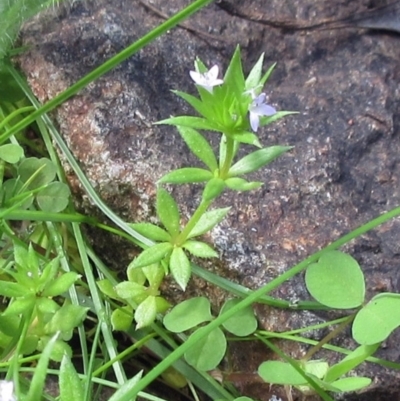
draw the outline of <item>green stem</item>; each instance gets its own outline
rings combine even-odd
[[[12,127],[7,132],[0,136],[0,143],[12,135],[18,132],[36,120],[40,116],[52,110],[80,91],[81,89],[97,79],[131,56],[161,35],[165,33],[196,12],[213,1],[211,0],[197,0],[176,14],[131,45],[79,80],[63,92],[49,101],[37,110]]]
[[[229,136],[225,135],[226,141],[226,152],[224,160],[223,165],[220,171],[220,178],[224,179],[227,178],[228,173],[231,166],[234,155],[234,143],[235,141],[231,138]]]
[[[309,361],[313,355],[317,352],[326,344],[327,344],[341,332],[353,321],[356,315],[356,313],[354,313],[347,317],[345,321],[341,322],[341,324],[333,330],[331,331],[321,340],[314,346],[310,349],[308,351],[304,357],[301,359],[304,361]]]
[[[323,253],[339,248],[353,239],[358,237],[392,218],[400,215],[400,206],[388,212],[383,214],[377,218],[372,220],[330,244],[324,248],[310,256],[289,270],[259,289],[255,291],[232,308],[220,315],[201,330],[193,333],[189,339],[162,361],[139,381],[133,388],[122,396],[118,401],[129,401],[137,395],[139,391],[144,389],[164,371],[175,362],[184,355],[185,352],[223,323],[241,310],[249,306],[258,300],[258,298],[268,293],[303,270],[310,264],[318,260]]]
[[[200,204],[182,231],[177,238],[175,242],[177,246],[181,246],[186,240],[190,233],[197,223],[202,216],[206,211],[212,202],[212,200],[208,201],[206,201],[202,200]]]

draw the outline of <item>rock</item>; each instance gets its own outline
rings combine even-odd
[[[333,0],[325,4],[311,0],[299,0],[295,2],[248,0],[237,2],[229,0],[213,3],[185,23],[189,28],[178,27],[145,48],[81,92],[56,110],[54,116],[69,147],[102,198],[127,221],[154,221],[155,182],[164,174],[174,168],[191,165],[196,162],[172,127],[150,125],[155,121],[174,115],[192,113],[188,106],[173,94],[170,89],[193,92],[194,88],[188,73],[197,55],[209,66],[216,64],[225,69],[237,43],[241,45],[246,72],[254,64],[261,52],[265,52],[266,64],[279,63],[266,89],[272,104],[280,110],[294,110],[300,113],[259,131],[263,145],[294,145],[293,150],[252,177],[266,184],[259,190],[244,194],[226,192],[216,206],[235,204],[230,214],[208,238],[221,255],[221,263],[208,262],[204,265],[253,288],[258,288],[301,260],[349,231],[397,205],[400,198],[400,141],[399,36],[392,33],[354,29],[304,31],[291,28],[269,26],[266,21],[309,21],[313,23],[334,17],[343,17],[366,10],[372,3],[366,0],[344,2]],[[17,60],[36,95],[43,103],[160,23],[163,19],[139,0],[134,2],[98,0],[86,3],[74,2],[69,11],[54,17],[46,15],[27,24],[22,35],[22,43],[33,47]],[[347,245],[344,249],[358,260],[366,276],[369,298],[380,292],[398,292],[400,288],[399,250],[400,221],[398,217]],[[378,365],[367,365],[357,370],[361,374],[374,378],[374,384],[362,394],[346,395],[345,400],[382,400],[399,398],[398,373]],[[261,325],[265,330],[284,331],[323,321],[329,317],[321,313],[277,311],[257,306]],[[90,231],[97,249],[114,268],[124,269],[136,251],[116,246],[109,238]],[[200,188],[182,186],[172,189],[186,219],[199,201]],[[302,277],[297,277],[279,288],[273,295],[292,301],[309,298]],[[400,334],[395,332],[376,355],[381,358],[400,361]],[[268,386],[256,382],[239,383],[244,393],[263,401],[272,396]],[[240,349],[234,355],[241,370],[252,373],[265,356],[257,348],[244,365],[240,363]],[[170,16],[188,2],[153,0],[151,6]],[[90,203],[71,173],[70,181],[79,208],[94,213]],[[286,346],[295,358],[304,352],[292,344]],[[342,346],[355,346],[347,336],[337,339]],[[188,293],[205,292],[209,286],[203,285],[200,289],[193,285]],[[322,353],[332,364],[338,358],[332,353]],[[209,296],[220,304],[222,295],[214,293]],[[218,137],[209,135],[212,144],[217,145]],[[274,393],[284,397],[277,389]]]

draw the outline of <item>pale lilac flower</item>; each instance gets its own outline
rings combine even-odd
[[[257,132],[259,125],[259,121],[261,117],[266,116],[271,116],[276,113],[276,109],[266,103],[266,93],[261,93],[261,94],[253,98],[253,102],[251,104],[249,108],[250,118],[250,124],[253,131]]]
[[[204,73],[200,73],[196,71],[190,71],[190,75],[196,84],[202,87],[208,91],[208,92],[213,93],[213,87],[219,85],[223,84],[223,80],[217,78],[218,76],[219,69],[217,65],[214,65],[210,70]]]

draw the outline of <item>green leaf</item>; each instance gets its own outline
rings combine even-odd
[[[24,151],[22,147],[18,145],[14,144],[7,144],[0,146],[0,159],[1,159],[8,163],[13,164],[17,163],[24,155]],[[3,81],[2,84],[3,86]]]
[[[158,182],[159,183],[183,184],[188,183],[193,183],[204,182],[209,180],[213,178],[213,174],[209,171],[204,169],[198,168],[182,168],[173,171],[163,176]]]
[[[123,281],[125,282],[121,282],[115,286],[115,290],[119,298],[130,300],[128,299],[135,299],[139,303],[143,301],[148,295],[145,287],[135,282],[127,281]]]
[[[57,341],[58,335],[54,335],[47,343],[42,352],[38,363],[35,369],[33,377],[30,384],[28,393],[24,400],[27,401],[36,401],[42,399],[43,389],[45,385],[45,381],[47,376],[47,370],[49,361],[52,354],[53,349],[55,346]]]
[[[129,306],[125,306],[118,309],[115,309],[112,313],[111,318],[111,322],[113,331],[128,331],[132,324],[133,318],[132,308]]]
[[[203,258],[207,258],[218,257],[218,253],[211,247],[207,244],[203,242],[197,241],[187,241],[181,246],[193,255],[199,257]]]
[[[148,326],[154,322],[157,314],[157,309],[156,300],[154,296],[148,296],[144,301],[140,303],[135,312],[134,316],[137,323],[136,330]]]
[[[163,297],[157,296],[156,298],[155,296],[156,305],[156,309],[157,313],[165,313],[171,306],[171,304],[165,299]]]
[[[50,159],[44,158],[39,159],[34,157],[23,159],[18,168],[18,173],[23,183],[29,183],[28,188],[31,189],[35,189],[47,184],[53,181],[56,175],[56,170],[54,165]]]
[[[112,299],[119,300],[120,298],[115,290],[115,289],[112,283],[107,279],[102,279],[104,280],[98,280],[96,283],[99,288],[101,292],[107,296]]]
[[[127,269],[127,276],[129,281],[134,282],[138,284],[143,285],[146,283],[146,277],[143,271],[143,268],[135,268],[133,265],[133,260],[129,265]]]
[[[197,129],[215,131],[220,131],[220,127],[217,125],[212,123],[208,120],[203,118],[198,117],[184,116],[180,116],[178,117],[174,117],[157,122],[156,124],[163,124],[172,125]]]
[[[64,304],[54,315],[50,321],[46,324],[45,329],[46,333],[51,334],[55,333],[59,331],[64,332],[70,331],[79,325],[85,318],[86,314],[89,309],[78,305],[68,304]]]
[[[332,308],[343,309],[355,308],[359,306],[363,303],[365,295],[365,286],[364,277],[360,267],[356,260],[349,255],[338,251],[331,251],[323,254],[317,263],[313,263],[307,268],[305,278],[307,288],[311,295],[319,302]]]
[[[80,379],[70,359],[67,355],[64,355],[61,362],[60,368],[59,379],[60,401],[83,400],[84,398],[84,389],[83,384]]]
[[[162,188],[158,188],[157,193],[157,200],[156,202],[157,214],[160,220],[164,226],[171,236],[175,236],[179,233],[180,225],[180,216],[177,204],[173,198],[166,190]]]
[[[25,296],[14,299],[12,303],[11,302],[5,311],[4,311],[2,315],[5,316],[16,315],[23,314],[23,315],[30,311],[34,308],[36,301],[36,299],[34,295],[28,295],[26,289],[25,292]]]
[[[204,322],[212,320],[212,316],[210,310],[210,303],[208,299],[204,297],[195,297],[182,302],[175,306],[164,318],[163,323],[167,330],[176,333],[184,332]]]
[[[68,291],[69,289],[81,276],[74,272],[66,272],[59,277],[54,281],[49,284],[42,293],[42,296],[51,297],[58,296]]]
[[[294,385],[294,386],[307,384],[307,380],[291,365],[288,363],[280,361],[266,361],[261,364],[258,369],[258,373],[263,380],[268,383],[273,384],[290,385]]]
[[[188,236],[188,238],[192,238],[203,234],[209,231],[224,219],[231,207],[226,208],[221,208],[209,211],[203,214],[197,223]]]
[[[237,99],[240,99],[242,95],[245,90],[245,81],[242,66],[241,59],[240,48],[241,47],[237,46],[227,69],[224,78],[224,85],[233,90],[235,94]]]
[[[324,379],[327,382],[332,382],[338,379],[356,367],[363,362],[376,351],[380,347],[380,343],[369,345],[364,345],[360,346],[349,354],[340,362],[330,367]]]
[[[163,280],[165,274],[164,273],[164,269],[158,264],[151,264],[153,265],[146,266],[142,268],[144,274],[149,283],[149,285],[153,288],[158,288],[161,284]]]
[[[336,381],[330,384],[335,387],[337,392],[350,392],[357,391],[366,387],[371,384],[371,380],[370,378],[362,377],[348,377]]]
[[[60,308],[60,307],[56,302],[49,298],[37,298],[35,307],[36,305],[37,310],[44,314],[47,314],[52,315],[57,312]]]
[[[231,135],[231,136],[234,140],[240,143],[243,143],[255,146],[261,148],[261,144],[259,140],[258,136],[250,132],[241,132]]]
[[[260,120],[260,126],[265,126],[277,121],[289,115],[299,114],[298,112],[288,111],[278,111],[278,112],[268,117],[261,117]]]
[[[388,293],[381,293],[370,300],[367,305],[358,312],[353,323],[352,330],[353,338],[360,344],[366,345],[373,344],[384,341],[391,333],[395,329],[400,326],[400,294]]]
[[[262,53],[255,65],[253,67],[245,81],[245,89],[246,91],[255,90],[256,95],[260,92],[262,88],[260,84],[261,75],[263,66],[264,57],[264,53]]]
[[[178,247],[174,248],[171,254],[169,265],[171,273],[175,280],[182,289],[184,292],[191,275],[191,268],[189,260],[186,255],[182,248]]]
[[[261,86],[262,88],[268,80],[276,65],[276,63],[274,63],[267,71],[264,75],[259,82]]]
[[[61,362],[64,355],[66,355],[71,358],[72,356],[72,350],[71,346],[64,341],[62,340],[57,340],[51,353],[50,359],[53,361],[57,362]],[[44,345],[48,343],[48,337],[41,337],[39,340],[37,350],[41,351],[42,350]]]
[[[226,352],[227,344],[226,339],[221,329],[217,328],[196,342],[184,355],[185,358],[188,363],[200,371],[208,371],[216,368],[223,358]],[[204,330],[206,328],[200,328],[195,332]]]
[[[36,199],[41,210],[50,213],[58,213],[64,210],[67,206],[69,202],[70,191],[68,186],[61,182],[51,182],[43,189],[36,195]]]
[[[247,397],[243,396],[244,397],[239,397],[234,399],[234,401],[255,401],[251,398]]]
[[[203,116],[208,119],[211,119],[212,115],[212,110],[208,105],[197,98],[191,95],[184,92],[178,91],[174,90],[176,91],[171,91],[175,94],[182,98],[192,106],[197,112]]]
[[[173,248],[172,244],[168,242],[165,242],[157,244],[153,246],[148,248],[141,253],[131,264],[133,268],[143,267],[160,261],[164,258],[169,255]]]
[[[7,180],[2,184],[1,189],[0,195],[3,200],[3,206],[6,207],[15,208],[15,204],[19,201],[19,208],[23,210],[27,209],[33,202],[34,197],[30,192],[26,192],[23,187],[21,180],[12,178]]]
[[[274,160],[282,154],[292,148],[287,146],[273,146],[261,149],[251,153],[244,157],[232,166],[229,171],[229,177],[237,176],[247,174],[258,170],[262,167],[266,165]]]
[[[129,224],[132,228],[140,234],[154,241],[159,241],[166,242],[170,241],[171,237],[171,236],[167,231],[162,228],[150,223],[135,223],[133,224]]]
[[[144,371],[140,371],[140,372],[130,379],[123,384],[111,397],[108,401],[119,401],[122,399],[128,399],[134,401],[136,400],[136,397],[131,397],[132,390],[140,380],[142,376],[143,372]]]
[[[27,288],[24,286],[17,283],[4,281],[0,281],[0,295],[8,298],[21,297],[25,296],[27,293]]]
[[[227,320],[223,323],[223,327],[228,331],[233,334],[240,337],[247,336],[253,333],[257,328],[258,323],[253,310],[251,306],[240,310],[233,316]],[[226,301],[220,311],[220,315],[232,308],[236,306],[240,301],[239,299],[231,299]]]
[[[252,190],[260,188],[263,184],[263,182],[248,182],[247,180],[237,177],[232,177],[234,178],[229,178],[225,180],[227,187],[233,190],[240,191],[240,192]]]
[[[213,172],[218,169],[218,164],[214,153],[212,148],[206,139],[197,131],[193,129],[188,127],[178,126],[178,130],[181,136],[189,148],[193,153],[196,156]]]
[[[208,202],[214,199],[220,195],[223,191],[225,187],[225,181],[220,178],[214,178],[207,182],[207,183],[203,191],[202,196],[202,201]]]

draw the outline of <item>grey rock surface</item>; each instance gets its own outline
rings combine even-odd
[[[387,32],[347,29],[312,31],[274,28],[263,23],[263,19],[269,20],[317,22],[328,18],[341,18],[374,6],[374,2],[365,0],[317,2],[313,0],[283,1],[244,0],[238,3],[233,0],[213,3],[185,23],[190,29],[178,27],[142,50],[57,109],[55,116],[65,140],[93,184],[107,203],[124,218],[133,221],[154,220],[155,182],[172,168],[192,165],[195,161],[173,128],[150,125],[155,121],[174,115],[193,113],[186,104],[169,91],[175,89],[195,93],[188,73],[197,55],[208,65],[218,64],[224,71],[237,43],[241,45],[246,72],[254,64],[261,52],[265,52],[266,66],[278,61],[276,69],[266,89],[272,104],[280,110],[296,110],[300,113],[260,131],[261,142],[266,146],[277,144],[294,146],[293,150],[252,177],[265,183],[260,190],[246,194],[226,193],[218,202],[218,207],[235,203],[228,217],[208,238],[220,253],[221,263],[208,262],[204,265],[253,288],[258,288],[307,256],[351,230],[400,203],[400,36]],[[34,46],[18,61],[38,99],[45,102],[161,22],[162,18],[139,1],[100,0],[86,3],[77,2],[57,16],[48,14],[27,24],[22,35],[22,43]],[[368,298],[379,292],[400,292],[400,219],[395,219],[345,247],[360,263],[367,278]],[[380,400],[400,398],[399,373],[376,365],[367,365],[358,372],[374,378],[374,384],[366,393],[347,396],[346,400]],[[284,331],[327,319],[323,314],[276,311],[258,307],[261,326],[268,330]],[[110,242],[110,238],[91,232],[97,250],[116,268],[123,270],[136,251]],[[172,189],[187,218],[199,201],[200,189],[183,186]],[[282,286],[274,295],[290,300],[309,299],[301,276]],[[390,337],[377,356],[396,362],[400,361],[399,332]],[[244,393],[264,401],[272,395],[269,386],[249,381],[239,384]],[[182,0],[168,1],[154,0],[150,5],[169,16],[190,2]],[[70,181],[79,209],[93,212],[90,203],[71,173]],[[238,366],[253,373],[265,356],[257,348],[249,357],[244,367],[237,352]],[[208,292],[208,286],[197,280],[188,293]],[[302,350],[286,344],[294,357],[299,356]],[[346,336],[337,340],[342,345],[354,346]],[[223,295],[210,292],[209,296],[218,304]],[[208,136],[216,146],[218,137]],[[324,354],[331,362],[335,356]]]

